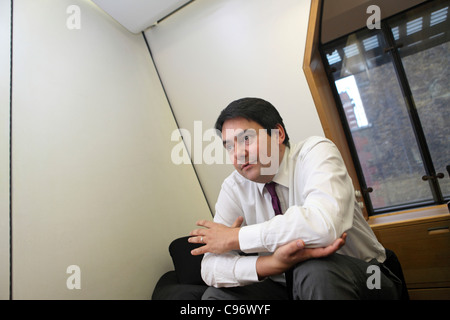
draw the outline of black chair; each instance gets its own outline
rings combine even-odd
[[[385,249],[386,251],[386,259],[384,263],[383,264],[402,282],[400,298],[400,300],[409,300],[409,296],[406,285],[401,265],[396,255],[393,251],[389,249]]]
[[[207,287],[201,277],[201,262],[204,255],[194,256],[189,252],[202,244],[192,244],[188,242],[188,236],[174,240],[169,246],[169,250],[174,266],[174,270],[166,272],[158,281],[153,292],[152,297],[153,300],[200,300]]]

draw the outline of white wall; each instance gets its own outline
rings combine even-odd
[[[176,126],[142,35],[132,35],[88,0],[14,0],[14,43],[12,136],[13,254],[13,299],[149,299],[157,279],[172,266],[167,246],[176,237],[186,235],[194,226],[196,220],[210,217],[210,212],[191,166],[175,166],[170,159],[170,135]],[[66,268],[77,264],[81,269],[81,289],[68,290]],[[68,30],[66,22],[71,15],[65,12],[69,5],[80,6],[81,29]],[[7,156],[2,144],[0,170],[4,175]],[[4,136],[4,107],[2,94],[2,140]],[[2,201],[2,232],[5,209]]]
[[[0,300],[9,299],[9,147],[10,97],[10,5],[10,1],[0,0]]]
[[[221,110],[233,100],[247,96],[261,97],[273,103],[279,110],[283,118],[292,142],[299,141],[310,135],[324,135],[302,68],[310,6],[310,0],[197,0],[154,27],[145,32],[149,42],[155,62],[180,127],[194,133],[194,121],[203,121],[203,130],[212,128]],[[210,206],[213,208],[223,180],[232,170],[231,165],[208,165],[204,163],[195,165]]]
[[[157,278],[172,266],[166,247],[174,237],[185,235],[197,219],[210,217],[209,211],[191,165],[173,165],[169,154],[177,142],[170,141],[170,135],[177,128],[141,35],[132,35],[87,0],[22,0],[14,2],[14,47],[12,137],[13,299],[144,299],[150,296]],[[220,111],[232,100],[246,96],[258,96],[271,101],[281,112],[293,141],[315,134],[324,135],[301,67],[305,42],[310,0],[197,0],[146,32],[152,51],[179,125],[193,133],[194,121],[203,121],[203,131],[212,127]],[[0,107],[0,223],[1,233],[0,298],[8,298],[9,276],[8,251],[9,197],[7,180],[9,169],[9,74],[3,70],[9,70],[9,1],[3,0],[1,4]],[[230,165],[195,165],[210,203],[214,205],[222,180],[232,169]],[[81,290],[68,290],[66,267],[73,264],[81,266]],[[69,30],[66,25],[68,5],[78,5],[81,10],[81,30]]]

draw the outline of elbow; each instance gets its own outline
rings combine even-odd
[[[212,253],[206,253],[202,259],[201,268],[201,277],[204,283],[208,286],[218,288],[223,287],[227,287],[227,284],[221,273],[220,267],[217,267],[218,257],[220,256]]]
[[[338,219],[326,222],[326,227],[322,231],[321,236],[323,240],[323,246],[328,246],[332,244],[336,240],[342,237],[342,235],[350,229],[351,229],[353,221],[353,217],[351,216],[346,219]]]
[[[202,268],[201,276],[204,283],[208,286],[219,288],[218,284],[214,281],[214,276],[213,276],[209,273],[210,274],[203,272],[203,270]]]
[[[344,232],[351,228],[351,220],[350,224],[343,221],[330,220],[324,219],[321,224],[314,226],[312,234],[311,241],[310,243],[306,243],[306,247],[314,248],[325,247],[329,246],[336,240],[341,237]]]
[[[201,263],[201,269],[200,271],[203,282],[208,286],[218,287],[216,282],[215,280],[214,273],[214,272],[210,271],[215,269],[210,267],[210,263],[211,265],[212,261],[207,261],[211,258],[209,253],[208,253],[204,255],[204,256]]]
[[[329,228],[331,229],[325,229],[317,232],[316,235],[316,241],[312,241],[312,243],[310,244],[306,244],[306,247],[313,248],[315,248],[326,247],[330,245],[339,237],[333,228]]]
[[[341,237],[343,233],[351,229],[353,222],[353,203],[349,201],[345,201],[339,202],[335,201],[332,205],[327,206],[321,205],[312,205],[308,208],[305,220],[307,226],[309,221],[309,226],[311,233],[311,243],[305,243],[309,247],[324,247],[328,246]]]

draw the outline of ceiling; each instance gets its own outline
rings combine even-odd
[[[377,5],[380,11],[380,18],[384,19],[426,1],[427,0],[339,0],[324,0],[322,16],[322,24],[321,37],[322,43],[326,43],[340,37],[355,31],[366,26],[368,19],[373,12],[369,10],[369,5]]]
[[[190,2],[192,0],[91,0],[118,22],[131,32],[134,33],[139,33],[151,26],[162,19]]]

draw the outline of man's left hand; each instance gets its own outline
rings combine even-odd
[[[206,220],[201,220],[197,222],[197,226],[204,227],[202,228],[193,230],[190,234],[189,243],[204,243],[205,245],[191,251],[191,255],[200,255],[209,252],[219,254],[234,250],[239,250],[239,233],[240,227],[243,221],[243,217],[238,217],[231,227],[221,224]]]

